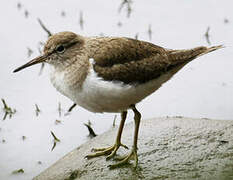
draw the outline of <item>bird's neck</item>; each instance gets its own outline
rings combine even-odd
[[[65,89],[72,90],[79,88],[82,88],[82,85],[86,78],[89,70],[89,65],[90,67],[88,60],[80,61],[77,60],[65,68],[55,67],[53,66],[51,74],[51,81],[55,88],[59,91],[68,91]]]

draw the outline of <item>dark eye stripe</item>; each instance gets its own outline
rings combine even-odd
[[[64,46],[66,47],[64,48],[69,48],[75,45],[77,42],[73,42]]]
[[[55,48],[51,54],[54,53],[59,52],[58,50],[57,52],[58,48],[60,48],[62,45],[65,49],[65,50],[75,45],[77,42],[73,42],[69,44],[66,44],[60,45]],[[60,52],[62,52],[61,50]]]

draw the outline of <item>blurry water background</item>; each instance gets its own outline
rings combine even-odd
[[[189,0],[152,0],[142,1],[136,0],[128,4],[118,0],[88,0],[84,1],[78,0],[50,0],[44,1],[18,0],[2,1],[0,8],[0,38],[1,42],[0,59],[0,98],[4,98],[8,106],[17,111],[11,118],[7,117],[3,121],[4,113],[2,101],[0,106],[0,179],[15,179],[19,180],[30,179],[49,166],[64,155],[88,140],[88,130],[83,124],[90,120],[93,128],[97,134],[103,133],[112,127],[115,114],[95,114],[87,111],[80,107],[76,107],[69,115],[65,115],[68,109],[73,103],[68,99],[57,92],[49,82],[49,68],[47,64],[39,76],[41,65],[36,65],[13,75],[12,70],[40,54],[37,48],[41,48],[40,41],[45,42],[48,34],[42,29],[37,20],[38,17],[52,33],[63,31],[72,31],[85,36],[125,36],[151,42],[164,47],[176,49],[189,48],[202,45],[209,46],[205,34],[209,26],[209,38],[211,45],[225,44],[226,48],[201,57],[188,64],[168,82],[156,92],[143,101],[137,106],[145,119],[164,116],[182,116],[198,118],[225,119],[233,120],[233,48],[233,15],[232,11],[233,1],[225,0]],[[53,139],[50,130],[61,140],[52,151]],[[35,104],[37,104],[41,111],[36,117]],[[11,173],[22,168],[25,173]],[[61,104],[61,117],[58,111],[59,103]],[[127,123],[133,119],[130,112]],[[116,120],[118,125],[120,118],[119,114]]]

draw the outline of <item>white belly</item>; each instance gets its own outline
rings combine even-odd
[[[66,96],[79,105],[88,110],[94,112],[119,112],[128,109],[130,105],[135,104],[139,102],[147,96],[154,92],[156,90],[173,75],[168,73],[159,77],[159,78],[140,85],[127,85],[120,82],[106,81],[98,77],[96,73],[92,69],[89,74],[86,78],[81,87],[75,86],[70,86],[64,79],[64,72],[59,72],[53,73],[51,77],[51,82],[59,92]]]

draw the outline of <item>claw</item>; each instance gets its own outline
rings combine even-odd
[[[124,148],[128,149],[128,147],[127,146],[120,143],[117,143],[112,146],[105,148],[94,148],[90,151],[94,152],[95,152],[95,153],[87,155],[87,156],[84,157],[88,159],[95,157],[101,156],[104,155],[108,155],[106,159],[109,159],[115,156],[116,153],[120,146],[124,147]]]
[[[114,146],[111,147],[107,148],[105,148],[93,149],[94,153],[95,152],[97,153],[90,154],[84,157],[88,159],[100,156],[110,154],[112,151]]]

